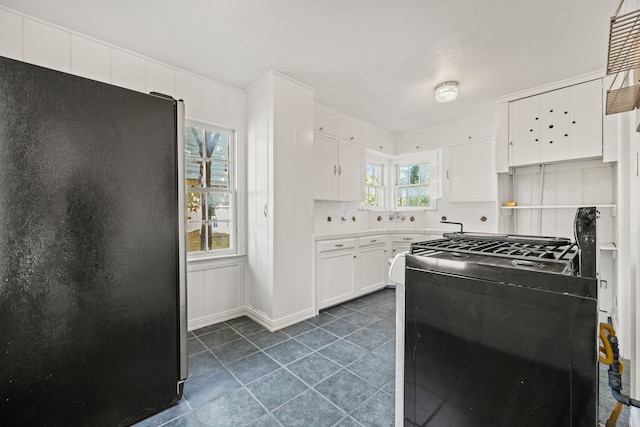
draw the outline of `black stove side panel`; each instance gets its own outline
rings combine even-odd
[[[597,363],[596,344],[597,300],[582,298],[483,280],[407,268],[406,276],[405,425],[474,427],[515,425],[527,427],[550,426],[592,427],[597,425]]]

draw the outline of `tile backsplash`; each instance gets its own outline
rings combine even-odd
[[[450,203],[439,201],[437,210],[421,211],[401,211],[361,210],[358,203],[351,202],[322,201],[318,200],[315,203],[315,213],[314,224],[315,234],[343,233],[366,230],[379,229],[421,229],[426,228],[450,231],[457,231],[459,226],[442,224],[439,220],[444,216],[450,221],[464,223],[465,230],[472,231],[494,232],[498,231],[498,210],[495,202]],[[486,221],[481,221],[482,217],[486,217]]]

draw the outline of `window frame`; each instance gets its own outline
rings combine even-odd
[[[227,174],[228,184],[227,188],[222,188],[213,186],[209,187],[190,187],[187,183],[187,165],[185,165],[185,197],[191,192],[201,192],[207,194],[227,194],[229,199],[229,248],[219,249],[214,249],[208,248],[203,251],[197,251],[189,252],[187,247],[187,260],[212,259],[239,254],[238,229],[238,202],[237,198],[238,186],[237,172],[238,168],[237,148],[238,134],[238,130],[228,127],[197,120],[185,119],[185,134],[190,128],[195,127],[219,133],[227,133],[229,138],[228,145],[228,170]],[[207,212],[207,219],[198,221],[202,224],[212,225],[216,223]],[[189,228],[187,224],[185,232],[185,238],[188,239]],[[201,201],[201,205],[207,205],[207,210],[209,205],[208,200]],[[184,208],[188,216],[188,203]],[[185,160],[189,158],[189,154],[185,153]],[[201,153],[202,159],[206,160],[206,157]],[[205,227],[206,233],[209,231],[209,227]],[[207,235],[204,240],[209,241]],[[213,160],[213,155],[209,159]],[[206,179],[203,173],[203,179]]]
[[[408,155],[400,156],[393,161],[392,207],[396,211],[432,211],[437,210],[437,202],[441,197],[441,167],[442,149],[434,149],[429,151]],[[398,187],[408,187],[408,185],[399,185],[398,175],[400,167],[417,166],[415,165],[430,164],[430,178],[428,182],[430,202],[429,206],[398,206]]]

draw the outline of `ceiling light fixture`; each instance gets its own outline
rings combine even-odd
[[[456,99],[458,95],[458,82],[454,81],[448,81],[438,84],[435,88],[435,97],[436,101],[441,103],[448,102],[452,101]]]

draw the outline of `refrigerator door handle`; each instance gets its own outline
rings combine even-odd
[[[177,167],[178,205],[178,232],[179,252],[178,256],[179,262],[178,279],[179,329],[179,371],[178,392],[181,396],[182,386],[182,382],[188,377],[187,330],[188,323],[187,314],[186,263],[186,215],[185,211],[186,201],[185,166],[185,111],[184,102],[181,100],[176,102],[176,117]]]

